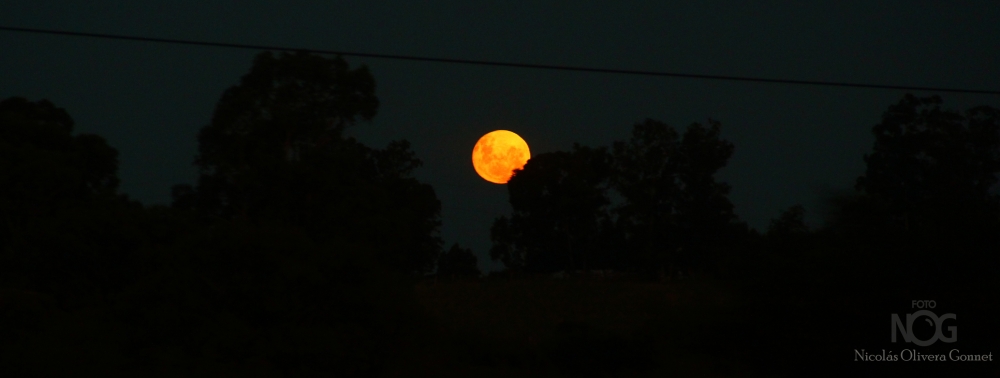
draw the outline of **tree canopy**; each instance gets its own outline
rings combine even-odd
[[[713,175],[725,166],[734,149],[732,144],[720,138],[721,124],[710,120],[707,127],[697,123],[690,125],[682,136],[667,124],[648,119],[634,125],[630,140],[614,142],[615,188],[624,199],[624,203],[616,209],[633,265],[655,269],[706,264],[715,259],[707,254],[718,254],[722,248],[731,247],[740,226],[727,197],[730,189],[727,184],[716,182]]]
[[[721,137],[721,123],[692,124],[682,132],[651,118],[634,125],[628,139],[597,148],[573,144],[569,150],[540,153],[516,171],[506,187],[513,214],[493,221],[491,257],[511,270],[535,273],[614,268],[646,273],[739,270],[725,280],[702,280],[692,285],[568,285],[531,280],[510,285],[417,285],[413,277],[435,270],[439,277],[475,280],[480,276],[474,253],[456,244],[441,254],[440,203],[433,188],[413,177],[422,163],[405,139],[377,149],[343,135],[346,127],[374,118],[378,105],[373,78],[364,66],[352,69],[340,58],[262,53],[242,80],[222,95],[210,124],[199,132],[198,184],[173,187],[173,206],[144,206],[118,193],[118,152],[99,135],[73,134],[73,118],[50,102],[13,97],[0,101],[0,376],[379,376],[416,375],[410,366],[457,362],[470,371],[520,367],[559,368],[570,374],[616,374],[653,368],[656,356],[687,356],[684,351],[729,344],[747,346],[720,352],[759,363],[778,348],[811,343],[842,351],[861,340],[872,340],[884,326],[869,322],[916,298],[935,298],[964,314],[988,314],[994,304],[980,293],[997,284],[1000,237],[1000,110],[982,105],[962,112],[942,108],[941,98],[907,96],[889,108],[872,130],[876,140],[851,193],[828,200],[832,210],[821,228],[806,226],[804,205],[785,207],[762,236],[735,217],[728,186],[715,177],[734,154],[734,145]],[[575,296],[651,289],[649,302],[614,301],[585,322],[531,311],[583,312]],[[962,325],[978,332],[963,339],[963,350],[982,349],[996,338],[988,316],[965,316]],[[530,327],[494,338],[481,330],[497,328],[483,319],[512,319],[514,314]],[[457,311],[441,299],[466,301],[478,295],[495,307],[490,311]],[[646,323],[630,331],[643,338],[604,337],[620,330],[620,318]],[[815,369],[805,352],[792,352],[805,373]],[[568,303],[539,306],[547,291]],[[675,339],[662,345],[649,334]],[[710,285],[730,285],[737,285],[717,293]],[[816,325],[831,332],[811,337]],[[490,290],[505,291],[506,300],[490,294]],[[472,314],[483,318],[455,322]]]
[[[432,187],[413,179],[412,172],[422,164],[405,140],[391,142],[385,149],[374,149],[342,134],[345,128],[375,116],[378,105],[373,77],[365,66],[351,69],[342,58],[329,59],[304,53],[274,55],[264,52],[257,57],[249,73],[221,96],[211,123],[199,132],[199,153],[195,162],[201,172],[197,187],[180,186],[174,187],[175,207],[196,208],[202,213],[223,219],[276,220],[300,227],[317,240],[341,238],[380,246],[375,249],[383,262],[406,272],[430,272],[440,251],[442,242],[438,236],[440,221],[440,203]]]
[[[900,102],[889,107],[878,124],[871,129],[875,137],[872,153],[865,155],[866,171],[857,181],[856,189],[865,196],[849,203],[850,207],[833,227],[844,230],[851,224],[869,225],[864,229],[854,228],[849,237],[883,251],[885,258],[891,260],[892,271],[901,276],[928,276],[924,283],[957,281],[982,278],[989,275],[985,269],[998,263],[996,254],[984,254],[980,251],[1000,249],[1000,196],[994,192],[1000,172],[1000,110],[985,106],[972,107],[963,113],[942,108],[942,98],[935,96],[920,98],[907,94]],[[947,264],[934,263],[944,259],[951,262]]]
[[[56,376],[87,375],[209,374],[220,371],[273,376],[322,374],[369,376],[383,365],[389,351],[420,319],[401,273],[415,274],[432,270],[440,252],[440,203],[432,187],[411,177],[421,163],[404,139],[377,150],[341,134],[346,126],[373,117],[377,106],[372,78],[365,68],[349,69],[343,60],[296,54],[274,55],[263,53],[243,81],[223,94],[212,122],[199,134],[199,184],[174,186],[174,207],[145,207],[117,193],[118,153],[97,135],[72,135],[73,122],[67,112],[44,100],[36,102],[14,97],[0,103],[0,371],[18,376],[36,374]]]
[[[117,193],[118,152],[107,144],[102,137],[91,134],[72,135],[74,122],[67,112],[46,100],[34,102],[14,96],[0,102],[0,225],[0,286],[45,292],[64,298],[70,293],[88,293],[118,289],[137,274],[129,263],[136,261],[136,256],[129,253],[129,245],[136,242],[117,219],[129,217],[136,205]]]
[[[570,152],[556,152],[539,154],[532,158],[521,171],[517,169],[507,185],[514,213],[509,220],[505,217],[498,218],[492,227],[492,237],[495,243],[491,255],[512,267],[533,272],[552,272],[564,269],[579,269],[596,268],[605,258],[599,255],[606,253],[599,239],[605,226],[606,211],[609,204],[607,189],[611,172],[609,163],[610,157],[605,148],[593,148],[575,145]]]
[[[436,274],[440,277],[451,278],[479,278],[481,273],[477,265],[477,259],[470,249],[460,247],[457,243],[452,245],[450,249],[441,255],[438,261]]]
[[[873,127],[872,132],[876,138],[872,153],[865,155],[866,173],[857,179],[857,189],[869,195],[885,199],[891,211],[905,227],[916,230],[926,226],[936,226],[926,223],[932,218],[944,222],[960,221],[954,216],[959,215],[963,218],[976,213],[984,217],[995,217],[998,213],[998,195],[990,193],[1000,178],[1000,110],[983,106],[970,109],[964,114],[941,108],[942,99],[936,96],[924,98],[907,95],[884,114],[881,123]]]
[[[630,140],[613,142],[610,152],[606,147],[591,148],[574,145],[571,151],[538,154],[507,183],[514,215],[497,219],[492,228],[493,248],[491,255],[511,268],[548,272],[562,269],[615,268],[651,273],[668,269],[693,268],[714,269],[714,262],[735,245],[748,228],[738,220],[728,199],[729,185],[715,181],[714,174],[725,165],[734,150],[732,144],[719,138],[721,124],[711,120],[708,127],[695,123],[682,136],[663,122],[648,119],[634,125]]]

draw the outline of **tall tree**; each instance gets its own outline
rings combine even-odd
[[[511,203],[514,212],[510,219],[503,217],[496,220],[492,229],[493,248],[490,253],[494,260],[501,260],[511,269],[524,269],[531,272],[552,272],[564,269],[572,270],[594,268],[608,259],[601,255],[609,252],[600,248],[599,238],[606,223],[608,200],[607,188],[610,175],[610,156],[605,148],[590,148],[575,144],[570,152],[561,151],[536,155],[526,164],[523,170],[517,171],[507,184]]]
[[[662,269],[675,259],[674,253],[680,247],[677,220],[675,214],[680,193],[677,177],[680,165],[679,152],[679,136],[675,130],[662,122],[649,119],[634,125],[631,138],[627,141],[616,141],[613,145],[615,174],[613,178],[615,188],[625,201],[615,209],[618,222],[624,234],[627,265],[631,268],[644,267]]]
[[[131,263],[135,261],[134,246],[137,242],[125,230],[129,226],[122,220],[138,206],[117,193],[118,152],[97,135],[87,134],[72,135],[74,122],[66,111],[45,100],[34,102],[13,96],[0,102],[0,286],[32,290],[57,295],[60,299],[77,298],[81,294],[120,289],[124,283],[139,273]]]
[[[963,113],[941,108],[942,99],[937,96],[922,98],[906,95],[900,102],[892,106],[883,114],[882,121],[872,129],[875,139],[872,153],[865,155],[866,173],[857,179],[856,189],[862,192],[884,212],[886,219],[877,223],[885,224],[870,241],[897,260],[901,275],[922,274],[950,278],[983,276],[985,272],[970,274],[977,267],[996,266],[996,254],[983,252],[1000,247],[1000,196],[994,193],[1000,172],[1000,110],[985,106],[974,107]],[[948,255],[949,264],[931,263],[940,259]]]
[[[680,146],[681,161],[679,175],[682,197],[678,209],[678,224],[682,230],[683,252],[680,257],[680,262],[698,268],[714,268],[724,254],[733,252],[732,250],[745,235],[748,229],[745,223],[739,221],[733,210],[733,206],[728,197],[731,188],[728,184],[716,181],[714,177],[717,172],[726,165],[734,150],[733,144],[720,138],[721,124],[711,119],[707,127],[697,123],[690,125],[684,134]]]
[[[343,239],[372,246],[384,263],[412,273],[430,271],[441,248],[438,230],[440,223],[440,203],[431,187],[416,180],[410,175],[421,164],[406,141],[391,142],[385,149],[373,149],[342,135],[348,126],[374,118],[378,105],[374,80],[365,65],[351,70],[342,58],[329,59],[304,53],[274,55],[267,52],[258,55],[249,73],[221,96],[212,119],[199,133],[199,153],[195,163],[201,170],[197,188],[178,186],[174,188],[175,207],[196,207],[205,214],[221,218],[278,221],[302,227],[314,239]]]
[[[304,53],[274,55],[266,51],[257,56],[249,73],[243,76],[239,85],[229,88],[218,101],[211,123],[198,132],[199,153],[195,162],[202,172],[198,190],[203,199],[202,207],[213,206],[223,215],[248,215],[265,191],[260,187],[288,168],[289,163],[302,161],[304,155],[339,141],[345,128],[356,123],[358,119],[369,120],[373,118],[378,106],[373,77],[365,66],[351,70],[342,58],[329,59]],[[353,144],[342,148],[361,158],[368,151]]]
[[[80,201],[98,195],[115,193],[119,182],[117,177],[118,151],[112,148],[99,136],[91,134],[72,135],[74,122],[67,112],[46,100],[31,102],[19,97],[12,97],[0,102],[0,140],[4,161],[4,198],[20,200],[8,205],[37,209],[59,207],[67,201]],[[45,185],[33,187],[29,185]]]
[[[681,136],[670,126],[655,120],[648,119],[635,125],[630,140],[615,142],[613,148],[615,173],[614,186],[624,199],[624,203],[615,209],[625,239],[631,265],[645,269],[664,269],[670,266],[709,266],[722,250],[733,245],[736,237],[747,228],[738,222],[728,197],[729,185],[715,181],[714,174],[726,165],[733,152],[733,145],[720,138],[721,124],[710,120],[708,127],[694,123]]]
[[[997,212],[998,197],[990,192],[996,185],[1000,171],[1000,111],[994,108],[982,106],[968,110],[965,116],[958,112],[941,108],[942,99],[937,96],[923,98],[907,95],[898,104],[891,106],[884,115],[881,123],[873,127],[872,131],[876,138],[872,153],[865,155],[866,173],[858,178],[856,188],[866,194],[884,198],[904,228],[918,230],[934,217],[950,223],[957,214],[963,217],[981,212]],[[979,216],[996,216],[984,213]]]

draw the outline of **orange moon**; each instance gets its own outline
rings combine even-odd
[[[496,184],[504,184],[508,182],[515,169],[522,169],[531,156],[527,143],[519,136],[511,131],[503,130],[497,130],[486,134],[480,138],[473,149],[472,158],[473,165],[476,171],[483,179]]]

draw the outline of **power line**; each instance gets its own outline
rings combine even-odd
[[[540,69],[584,72],[685,78],[787,84],[882,89],[983,94],[1000,95],[1000,91],[952,88],[888,85],[843,82],[798,80],[735,76],[693,74],[650,71],[598,68],[571,66],[519,63],[461,59],[424,57],[405,55],[349,52],[345,51],[310,49],[260,45],[199,41],[106,34],[0,26],[0,31],[6,31],[108,39],[215,47],[302,52],[348,56],[387,59],[491,66]]]

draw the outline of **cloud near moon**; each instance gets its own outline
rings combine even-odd
[[[531,156],[527,143],[519,136],[511,131],[503,130],[497,130],[488,133],[479,139],[473,150],[472,157],[473,165],[476,171],[483,179],[496,184],[504,184],[508,182],[515,169],[522,169]]]

